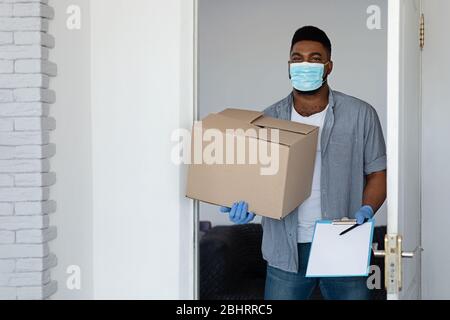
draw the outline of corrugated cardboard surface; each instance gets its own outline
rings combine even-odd
[[[210,129],[216,129],[224,133],[229,129],[244,129],[232,137],[228,136],[234,143],[234,154],[237,155],[237,147],[239,143],[245,144],[245,159],[249,160],[249,143],[255,143],[255,139],[266,141],[269,151],[273,138],[270,134],[266,137],[259,134],[258,129],[267,128],[279,129],[279,169],[276,175],[261,175],[261,167],[267,167],[261,163],[253,164],[190,164],[188,172],[188,178],[186,195],[191,198],[218,205],[231,207],[234,202],[244,199],[249,205],[249,210],[259,215],[277,219],[282,219],[310,196],[318,133],[317,127],[266,117],[260,112],[237,109],[227,109],[220,113],[208,115],[202,122],[203,130]],[[247,129],[256,129],[257,135],[248,134]],[[202,151],[210,143],[203,142]],[[226,144],[222,151],[225,155]]]

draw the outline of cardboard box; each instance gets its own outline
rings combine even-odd
[[[241,200],[248,202],[249,210],[259,215],[281,220],[310,196],[318,136],[318,127],[267,117],[261,112],[237,109],[227,109],[219,113],[211,114],[195,125],[192,132],[191,149],[191,162],[189,166],[186,196],[190,198],[213,204],[231,207],[234,202]]]

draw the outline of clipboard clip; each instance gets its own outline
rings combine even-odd
[[[332,221],[332,224],[335,225],[355,225],[356,223],[356,219],[350,219],[346,217],[341,218],[343,219],[336,219]]]

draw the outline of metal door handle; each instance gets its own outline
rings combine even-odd
[[[415,247],[417,248],[413,250],[415,251],[409,252],[402,252],[402,254],[401,254],[403,258],[413,258],[417,252],[422,252],[425,250],[422,247],[418,246],[419,247]]]
[[[372,246],[372,250],[374,254],[375,257],[385,257],[386,253],[384,252],[386,251],[378,250],[378,243],[373,243]]]
[[[378,250],[378,243],[373,243],[372,246],[372,250],[374,254],[375,257],[384,257],[386,256],[386,252],[383,250]],[[421,247],[417,247],[414,251],[410,252],[405,252],[404,250],[401,254],[402,258],[414,258],[416,252],[420,251],[421,252],[425,250]]]
[[[414,252],[402,252],[401,254],[402,258],[413,258],[415,254]]]
[[[402,251],[402,236],[396,235],[386,235],[384,243],[384,250],[378,250],[378,243],[372,244],[372,249],[375,257],[383,257],[385,260],[385,286],[388,293],[396,293],[401,290],[402,286],[402,258],[407,258],[409,259],[414,258],[415,254],[424,250],[424,249],[419,246],[413,251],[411,252]]]

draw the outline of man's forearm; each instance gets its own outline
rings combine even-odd
[[[364,189],[363,196],[363,205],[370,205],[375,213],[376,213],[378,209],[382,206],[386,198],[386,192],[387,186],[386,177],[387,179],[386,171],[382,171],[371,174],[366,177],[366,185]]]

